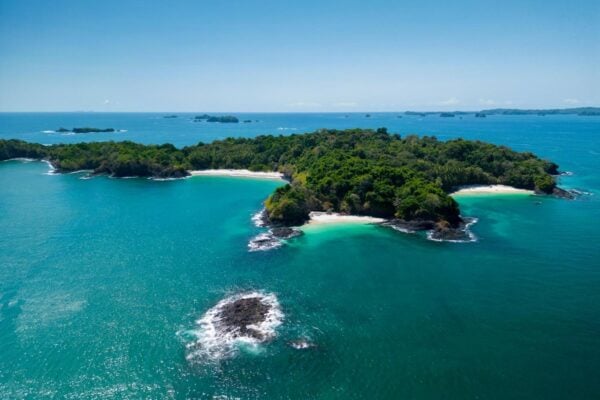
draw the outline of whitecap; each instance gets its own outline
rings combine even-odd
[[[4,160],[3,161],[7,162],[12,161],[16,161],[24,163],[28,163],[31,162],[36,161],[36,160],[32,158],[22,157],[14,157],[16,158],[12,158]]]
[[[414,230],[405,228],[392,224],[387,224],[384,226],[388,226],[397,231],[408,234],[414,234],[417,232]]]
[[[194,339],[186,345],[187,349],[186,359],[190,362],[215,361],[236,355],[241,347],[256,352],[261,344],[271,340],[276,336],[276,328],[282,324],[284,316],[277,298],[274,293],[246,292],[230,296],[222,300],[204,314],[201,319],[195,321],[199,328],[178,333],[182,337],[190,337]],[[239,300],[258,298],[262,304],[268,306],[268,310],[262,322],[245,326],[257,334],[243,334],[237,329],[225,325],[222,321],[222,313],[227,306]]]
[[[150,180],[157,181],[173,181],[187,179],[191,177],[189,174],[188,176],[178,177],[160,178],[155,177],[151,177],[147,178]]]
[[[47,164],[49,168],[49,170],[43,175],[57,175],[57,169],[53,166],[51,162],[47,160],[41,160],[41,162],[43,162]]]
[[[41,132],[44,133],[48,133],[46,134],[57,133],[53,130],[45,130]]]
[[[266,208],[262,208],[262,209],[253,215],[251,219],[256,227],[263,227],[267,226],[266,220],[267,214]]]
[[[278,127],[277,130],[284,131],[297,131],[298,129],[299,128],[287,127]]]
[[[248,246],[250,252],[259,251],[265,251],[274,249],[282,246],[281,240],[276,237],[269,231],[269,232],[262,233],[256,236],[249,241]]]

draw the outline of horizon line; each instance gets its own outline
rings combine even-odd
[[[385,111],[370,110],[336,111],[240,111],[197,111],[172,111],[174,110],[144,111],[116,110],[112,111],[104,110],[44,110],[46,111],[32,110],[4,111],[0,110],[0,114],[19,113],[161,113],[170,114],[180,113],[184,114],[203,113],[211,113],[222,114],[226,113],[253,114],[342,114],[387,113],[405,113],[409,112],[420,113],[475,113],[490,110],[509,110],[532,111],[563,110],[570,110],[588,108],[600,108],[600,106],[586,105],[587,106],[567,107],[526,108],[512,107],[501,107],[477,109],[431,110],[407,109],[403,110]]]

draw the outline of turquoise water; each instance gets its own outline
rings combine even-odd
[[[555,160],[574,175],[561,178],[563,185],[590,192],[575,201],[517,195],[459,197],[463,214],[480,219],[472,228],[479,241],[467,244],[439,243],[376,226],[351,224],[308,227],[304,235],[275,250],[248,253],[247,242],[262,231],[250,219],[278,182],[237,178],[199,177],[163,183],[144,179],[81,178],[81,174],[47,175],[48,167],[41,162],[0,162],[0,398],[136,399],[140,398],[343,399],[526,399],[600,398],[600,264],[599,257],[600,181],[600,119],[578,117],[490,117],[482,122],[469,117],[451,120],[435,117],[398,119],[394,114],[378,116],[367,123],[394,131],[478,138],[533,152]],[[250,136],[260,133],[278,133],[278,126],[309,130],[320,126],[347,127],[345,115],[263,115],[248,132],[244,126],[203,125],[195,132],[181,119],[175,121],[144,114],[0,114],[0,135],[43,142],[120,138],[148,142],[174,141],[179,145],[241,133]],[[222,298],[241,291],[275,293],[285,317],[273,341],[257,347],[242,347],[234,356],[217,360],[185,359],[197,328],[196,321]],[[65,126],[85,125],[128,129],[126,133],[101,136],[61,136],[40,131]],[[317,347],[298,351],[288,343],[303,337]]]

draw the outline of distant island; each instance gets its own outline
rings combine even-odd
[[[168,119],[178,118],[178,116],[173,114],[174,115],[166,115],[162,117]]]
[[[554,109],[505,109],[501,108],[495,109],[482,110],[481,113],[488,115],[538,115],[542,116],[547,115],[569,115],[592,116],[600,116],[600,107],[580,107],[578,108]]]
[[[286,136],[260,136],[253,138],[232,138],[178,149],[171,144],[146,145],[125,141],[51,145],[47,146],[16,140],[0,140],[0,160],[21,157],[47,160],[60,172],[91,170],[95,174],[109,174],[116,177],[137,176],[144,177],[175,178],[189,175],[189,170],[224,169],[248,169],[254,171],[280,171],[290,183],[277,189],[265,202],[266,216],[271,224],[288,226],[299,225],[308,220],[310,211],[328,211],[385,218],[415,227],[436,226],[441,229],[460,227],[462,220],[458,205],[449,194],[458,186],[480,184],[502,184],[548,194],[558,191],[553,175],[558,175],[558,166],[553,162],[543,160],[528,152],[517,152],[505,147],[478,141],[456,140],[438,141],[435,137],[399,136],[381,128],[376,130],[361,129],[343,130],[320,130],[312,133]]]
[[[591,116],[600,116],[600,107],[581,107],[577,108],[555,109],[508,109],[503,108],[482,110],[478,112],[458,111],[447,112],[437,111],[417,112],[419,111],[407,111],[403,113],[406,115],[424,117],[430,115],[438,115],[442,117],[451,117],[457,115],[464,115],[473,114],[479,118],[483,118],[489,115],[536,115],[540,116],[551,115],[568,115]]]
[[[202,114],[204,115],[195,116],[193,121],[197,122],[205,120],[206,122],[221,123],[239,123],[239,119],[237,117],[229,115],[223,116],[213,116],[206,114]],[[252,122],[247,120],[243,122]]]
[[[68,129],[63,127],[60,128],[55,131],[61,133],[71,132],[76,133],[98,133],[111,132],[115,132],[115,128],[107,128],[105,129],[89,127],[84,127]]]

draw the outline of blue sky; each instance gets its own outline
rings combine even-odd
[[[596,0],[580,1],[425,1],[411,2],[389,1],[218,1],[55,1],[0,0],[0,111],[271,111],[275,112],[340,111],[465,110],[500,107],[531,108],[600,105],[600,2]]]

